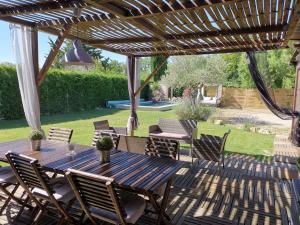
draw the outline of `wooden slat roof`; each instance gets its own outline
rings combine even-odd
[[[300,7],[300,0],[171,0],[0,0],[0,19],[35,27],[40,30],[54,34],[58,34],[65,24],[73,24],[69,38],[78,37],[85,43],[104,49],[118,53],[128,55],[144,56],[162,54],[178,55],[183,54],[202,54],[245,51],[250,50],[265,50],[286,47],[288,39],[299,39],[300,21],[299,11]],[[74,18],[74,8],[81,8],[81,16]]]

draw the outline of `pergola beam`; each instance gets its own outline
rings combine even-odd
[[[126,19],[128,15],[128,11],[114,4],[108,3],[104,4],[103,1],[93,0],[86,0],[87,3],[91,4],[96,7],[112,14],[122,19]],[[162,32],[151,24],[145,20],[140,18],[136,18],[138,19],[134,19],[130,20],[130,23],[142,30],[150,33],[154,35],[158,38],[165,41],[165,39]]]
[[[149,57],[153,56],[162,55],[168,56],[170,55],[174,56],[181,55],[204,55],[215,54],[232,53],[245,52],[249,51],[253,51],[253,48],[245,47],[241,48],[240,46],[239,48],[225,49],[218,49],[211,51],[198,51],[190,52],[186,51],[178,52],[170,52],[170,51],[150,53],[141,54],[137,54],[134,56],[139,57]],[[278,49],[278,46],[266,46],[262,49],[258,51],[262,51]]]
[[[300,15],[300,1],[297,1],[294,7],[294,10],[292,11],[291,20],[289,24],[289,28],[284,41],[282,44],[283,46],[287,46],[288,42],[291,38],[294,33],[295,30],[299,21]]]
[[[71,29],[71,25],[66,25],[59,35],[56,41],[47,58],[42,68],[39,73],[37,81],[38,86],[40,86],[45,78],[46,74],[51,66],[59,50],[68,34]]]
[[[87,6],[87,4],[82,0],[61,0],[57,1],[49,1],[36,3],[17,6],[12,7],[0,8],[0,18],[3,17],[11,16],[28,14],[37,13],[43,13],[47,12],[52,11],[62,10],[70,8],[79,8]]]
[[[250,35],[263,34],[273,32],[277,32],[286,31],[287,29],[287,25],[276,25],[271,26],[265,26],[258,28],[247,28],[227,30],[218,31],[204,32],[198,32],[189,34],[175,35],[165,35],[164,37],[167,41],[174,40],[182,40],[202,38],[212,38],[222,36],[222,37],[226,36],[245,35]],[[99,45],[106,44],[113,44],[136,43],[153,43],[160,42],[161,40],[157,38],[147,37],[142,37],[140,38],[130,38],[116,39],[94,40],[87,41],[87,43],[94,45],[101,44]]]
[[[150,81],[158,72],[160,70],[162,66],[166,64],[168,59],[168,56],[166,56],[166,57],[155,69],[146,79],[142,85],[138,88],[134,94],[134,97],[136,97],[146,86]]]

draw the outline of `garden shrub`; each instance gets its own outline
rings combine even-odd
[[[194,100],[187,98],[186,98],[183,100],[176,106],[175,111],[175,112],[179,118],[180,119],[193,119],[199,121],[207,121],[208,119],[212,114],[214,110],[214,108],[212,107],[197,103],[194,102]]]
[[[40,98],[41,114],[47,115],[49,114],[73,112],[77,111],[90,110],[100,106],[104,106],[106,101],[111,100],[121,100],[128,99],[127,77],[122,74],[101,74],[94,72],[82,72],[53,69],[48,72],[48,73],[40,89]],[[7,119],[15,119],[24,117],[21,99],[18,84],[16,71],[14,66],[0,65],[0,117]],[[146,98],[147,90],[141,93],[141,98]]]

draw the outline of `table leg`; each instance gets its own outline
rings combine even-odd
[[[168,224],[171,224],[170,221],[171,220],[169,216],[168,216],[166,212],[166,208],[168,201],[171,188],[172,180],[171,178],[167,183],[163,197],[161,204],[160,206],[157,201],[155,199],[152,194],[149,194],[149,199],[153,206],[156,211],[157,211],[158,215],[157,221],[156,224],[159,225],[160,225],[161,221],[165,218],[168,220]]]

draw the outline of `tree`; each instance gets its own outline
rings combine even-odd
[[[153,72],[166,58],[166,56],[162,55],[158,56],[151,57],[151,71]],[[157,73],[154,78],[155,83],[156,82],[160,80],[162,76],[166,75],[166,71],[168,67],[166,62],[157,72]]]
[[[173,88],[188,88],[192,89],[196,88],[200,84],[214,85],[223,84],[226,80],[227,76],[225,72],[226,68],[226,64],[224,60],[218,55],[211,56],[180,56],[172,57],[169,65],[167,75],[163,77],[161,82],[166,85]]]
[[[273,50],[265,52],[257,52],[256,55],[257,64],[260,72],[261,73],[266,85],[273,88],[289,88],[293,87],[294,83],[294,78],[295,74],[293,66],[289,63],[293,53],[293,49],[284,49],[282,50]],[[251,88],[255,87],[250,74],[248,68],[246,57],[244,53],[235,53],[233,54],[224,54],[222,57],[225,61],[227,65],[226,73],[228,74],[228,78],[225,85],[227,86],[236,87]]]

